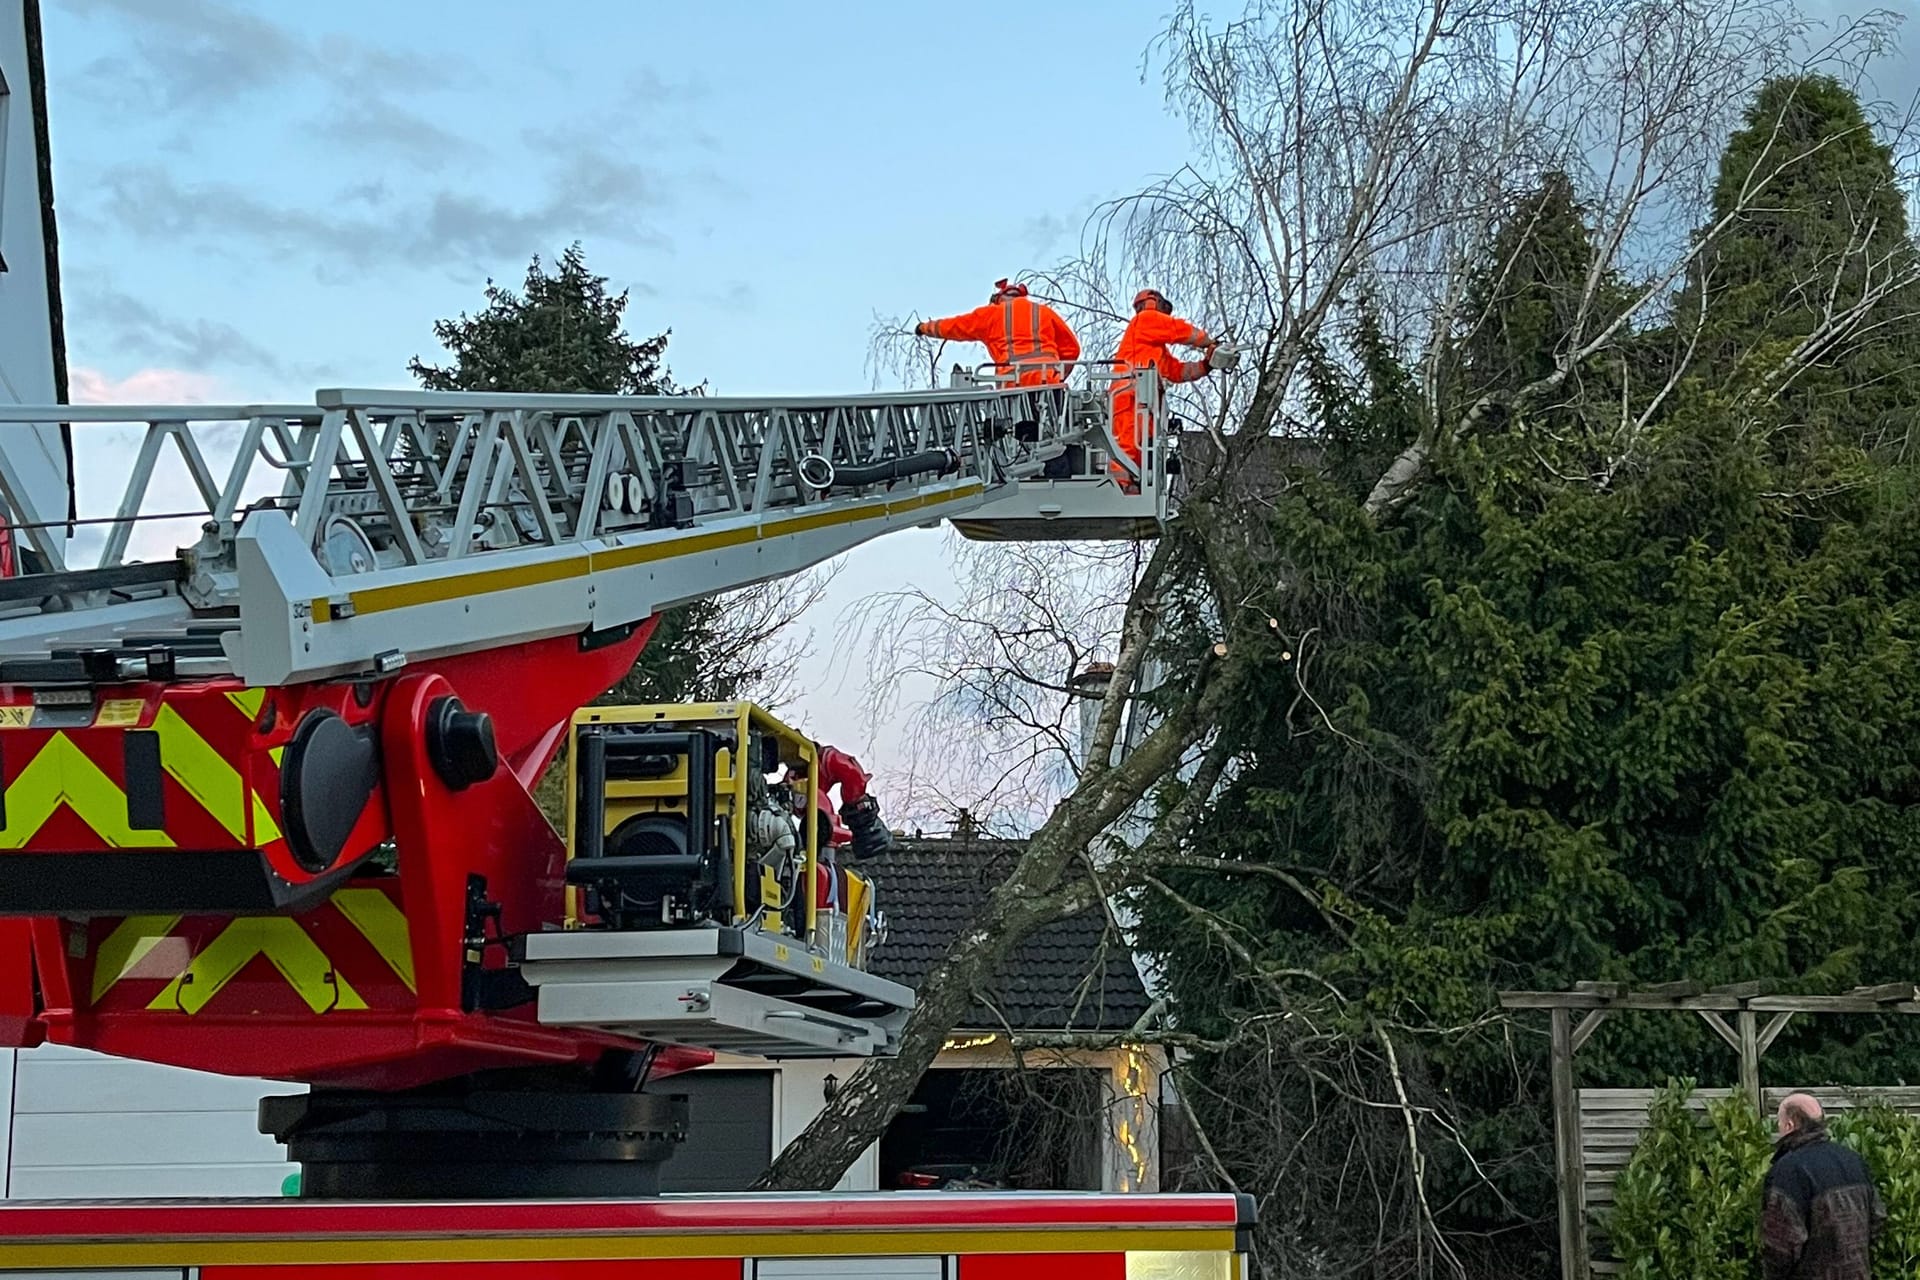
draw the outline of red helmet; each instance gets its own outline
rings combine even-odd
[[[1027,297],[1029,291],[1024,284],[1011,282],[1006,279],[1001,279],[995,283],[995,291],[989,302],[995,302],[1010,298],[1020,298]]]
[[[1154,302],[1158,304],[1158,309],[1169,314],[1173,313],[1173,308],[1169,300],[1157,289],[1148,288],[1138,292],[1133,299],[1133,311],[1138,312],[1147,302]]]

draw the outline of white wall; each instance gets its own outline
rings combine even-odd
[[[0,70],[7,92],[0,99],[0,253],[8,269],[0,275],[0,400],[17,404],[50,404],[56,401],[45,246],[29,77],[23,0],[0,0]],[[66,464],[58,426],[0,426],[0,453],[17,482],[25,519],[35,522],[62,519],[67,515]],[[47,531],[58,547],[65,547],[64,525]]]
[[[283,1147],[257,1130],[257,1104],[263,1095],[301,1091],[300,1085],[232,1078],[102,1056],[55,1045],[7,1053],[0,1083],[8,1084],[6,1196],[12,1199],[183,1196],[276,1196],[297,1167],[286,1162]]]
[[[0,1162],[6,1197],[16,1199],[93,1197],[275,1196],[298,1167],[286,1161],[283,1147],[257,1131],[257,1106],[262,1096],[299,1091],[299,1087],[271,1081],[225,1077],[112,1058],[58,1046],[44,1046],[30,1051],[0,1051],[0,1127],[9,1137]],[[725,1058],[708,1070],[774,1068],[774,1154],[799,1135],[824,1105],[824,1078],[849,1079],[860,1060],[801,1061],[773,1064],[758,1059]],[[878,1148],[866,1151],[838,1185],[845,1192],[877,1189]]]

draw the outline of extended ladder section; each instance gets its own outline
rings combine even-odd
[[[17,526],[29,572],[0,582],[0,685],[67,685],[231,675],[258,686],[391,671],[409,661],[576,633],[613,635],[664,608],[799,571],[895,529],[952,520],[973,538],[1134,538],[1152,535],[1169,514],[1164,459],[1155,445],[1132,494],[1111,477],[1110,377],[1079,388],[1007,388],[973,380],[949,390],[825,398],[624,397],[322,390],[313,405],[0,407],[0,500],[20,512],[20,481],[6,461],[5,434],[47,421],[71,422],[85,481],[103,431],[138,432],[126,482],[110,515],[81,510],[73,546],[100,540],[94,564],[76,568],[48,527]],[[199,541],[175,551],[164,525],[199,520]],[[155,481],[167,463],[186,472],[185,498]],[[1138,375],[1142,403],[1157,395],[1150,372]]]

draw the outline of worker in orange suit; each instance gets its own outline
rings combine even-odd
[[[1080,343],[1068,324],[1049,306],[1031,298],[1025,285],[999,280],[987,305],[957,316],[921,322],[915,329],[915,335],[947,340],[984,343],[999,373],[1012,375],[1016,385],[1027,387],[1062,383],[1067,366],[1080,356]]]
[[[1134,383],[1128,374],[1144,368],[1157,368],[1164,385],[1197,380],[1215,369],[1230,368],[1237,362],[1237,354],[1218,352],[1216,343],[1201,327],[1175,316],[1170,302],[1159,290],[1143,289],[1133,299],[1134,314],[1121,339],[1115,356],[1116,381],[1112,397],[1114,435],[1119,448],[1139,467],[1144,439],[1150,439],[1164,413],[1164,402],[1138,407]],[[1129,492],[1138,492],[1138,480],[1117,460],[1109,465],[1114,478]],[[1203,348],[1200,359],[1181,361],[1171,354],[1172,345]]]

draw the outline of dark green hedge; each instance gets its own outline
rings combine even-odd
[[[1772,1150],[1772,1129],[1742,1093],[1711,1104],[1704,1122],[1685,1105],[1694,1081],[1671,1081],[1652,1105],[1649,1125],[1615,1187],[1615,1208],[1607,1224],[1614,1251],[1633,1280],[1748,1280],[1759,1277],[1758,1232],[1761,1188]],[[1920,1118],[1878,1106],[1835,1116],[1830,1125],[1835,1140],[1861,1153],[1888,1207],[1889,1221],[1875,1248],[1875,1280],[1909,1280],[1920,1272]]]

